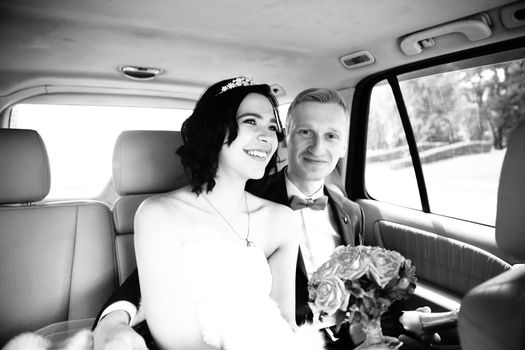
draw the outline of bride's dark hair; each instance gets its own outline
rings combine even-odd
[[[194,193],[199,194],[204,190],[209,193],[215,185],[215,177],[218,165],[218,156],[227,134],[226,144],[230,145],[236,138],[238,133],[237,112],[240,105],[246,96],[251,93],[256,93],[264,96],[271,102],[278,127],[278,141],[283,140],[282,126],[277,108],[278,102],[276,98],[271,92],[270,86],[266,84],[254,85],[236,85],[223,92],[223,88],[240,78],[234,78],[221,81],[209,87],[199,99],[191,116],[185,120],[182,126],[181,133],[184,144],[177,150],[189,179]],[[276,171],[277,167],[277,152],[275,152],[269,162],[265,170],[265,176]]]

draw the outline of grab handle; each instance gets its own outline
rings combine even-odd
[[[411,34],[402,39],[400,46],[403,53],[409,56],[418,54],[422,52],[424,48],[434,46],[434,38],[445,35],[455,33],[462,33],[471,41],[476,41],[488,38],[492,35],[492,31],[490,27],[490,19],[487,14],[483,14],[476,18],[474,18],[461,20],[437,26]]]

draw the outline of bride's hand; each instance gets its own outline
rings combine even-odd
[[[131,327],[127,323],[127,314],[124,318],[117,313],[125,311],[116,311],[109,314],[99,321],[94,331],[94,350],[147,350],[147,349],[144,339]]]

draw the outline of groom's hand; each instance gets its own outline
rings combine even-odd
[[[441,339],[438,333],[428,333],[423,329],[423,325],[421,320],[421,316],[427,314],[431,314],[431,308],[427,306],[421,307],[413,311],[406,311],[400,316],[399,321],[403,325],[404,329],[411,333],[415,335],[423,342],[427,344],[435,343],[439,343]]]
[[[119,310],[110,313],[99,321],[94,331],[94,350],[146,350],[147,348],[144,339],[132,328],[128,325],[129,317],[125,311]]]

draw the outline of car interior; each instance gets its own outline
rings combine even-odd
[[[280,116],[284,122],[289,104],[300,91],[314,86],[336,89],[348,105],[350,120],[347,154],[327,181],[337,186],[363,209],[362,243],[400,252],[416,266],[417,286],[414,295],[399,305],[401,311],[429,305],[436,312],[459,310],[458,327],[440,331],[441,343],[431,346],[436,349],[524,349],[525,333],[525,232],[523,228],[525,152],[525,2],[510,0],[330,1],[184,1],[180,0],[147,2],[137,0],[51,1],[22,0],[0,2],[0,324],[0,348],[19,333],[34,332],[51,337],[63,337],[91,325],[101,306],[136,267],[133,239],[135,212],[145,198],[189,184],[181,163],[174,160],[175,150],[183,143],[179,130],[205,88],[217,81],[238,76],[251,76],[259,83],[267,83],[279,101]],[[280,145],[279,168],[286,166],[286,150]]]

